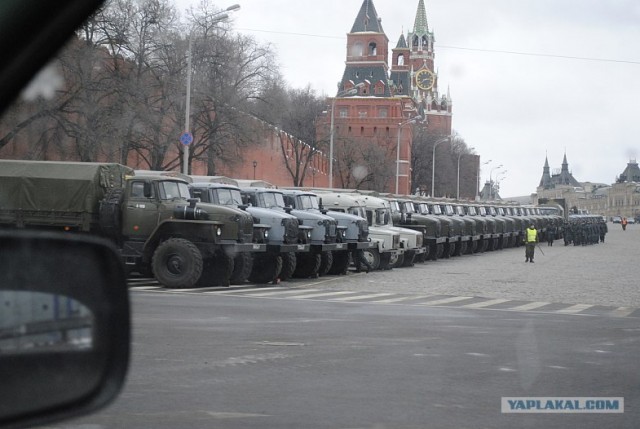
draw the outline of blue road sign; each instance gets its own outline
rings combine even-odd
[[[184,145],[188,145],[192,143],[193,141],[193,137],[191,133],[190,132],[186,132],[182,134],[179,139],[182,144]]]

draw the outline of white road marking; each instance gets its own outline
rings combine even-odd
[[[326,297],[348,294],[356,294],[360,292],[352,291],[334,291],[332,292],[327,292],[307,295],[303,294],[303,295],[294,296],[290,296],[287,298],[296,299],[305,299],[309,298]]]
[[[578,304],[556,311],[556,313],[567,314],[575,314],[583,311],[589,308],[594,307],[594,305],[581,304]]]
[[[405,296],[399,297],[380,300],[376,300],[375,302],[378,303],[394,303],[403,301],[408,300],[413,300],[420,299],[429,298],[429,296],[421,296],[415,295],[417,296]]]
[[[464,305],[462,305],[462,308],[481,308],[506,302],[511,300],[503,299],[492,299],[494,300],[490,300],[482,302]]]
[[[451,297],[449,298],[441,299],[433,301],[429,301],[421,303],[419,304],[422,305],[430,306],[435,305],[446,304],[465,300],[472,299],[474,298],[472,297]]]
[[[340,302],[348,301],[373,298],[385,296],[391,296],[395,294],[389,293],[377,293],[375,294],[362,295],[356,296],[346,297],[331,299],[331,301],[342,301]]]
[[[618,307],[610,313],[611,316],[616,317],[625,317],[629,315],[634,312],[637,308],[622,307]]]
[[[509,309],[509,310],[520,311],[526,311],[531,310],[545,306],[551,304],[548,302],[532,302],[530,303],[510,308]]]

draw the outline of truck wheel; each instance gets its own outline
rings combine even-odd
[[[380,253],[379,253],[378,249],[375,248],[363,249],[362,257],[366,258],[369,263],[371,270],[375,270],[380,269],[381,257]],[[367,270],[367,266],[361,263],[360,266],[360,270],[365,271]]]
[[[333,261],[333,252],[331,251],[326,251],[321,253],[321,264],[318,273],[319,276],[323,276],[327,274],[331,268]]]
[[[249,277],[249,281],[253,283],[264,284],[271,282],[276,281],[282,269],[283,263],[282,257],[278,254],[262,253],[260,254],[256,254],[251,274]]]
[[[429,255],[428,259],[434,261],[436,261],[438,258],[437,254],[438,254],[437,248],[438,250],[438,245],[434,243],[433,243],[429,245],[429,249],[428,254]]]
[[[234,270],[234,259],[223,251],[219,251],[213,256],[205,259],[202,274],[196,285],[198,287],[229,286],[231,276]]]
[[[457,242],[455,243],[449,243],[448,248],[448,257],[452,257],[455,256],[456,252]]]
[[[155,251],[152,260],[152,267],[155,278],[163,285],[170,288],[189,288],[195,286],[203,271],[203,261],[201,253],[195,245],[186,239],[178,238],[170,238],[159,245]]]
[[[350,251],[338,251],[333,253],[333,261],[330,269],[328,274],[333,275],[343,275],[347,273],[348,268],[350,264]]]
[[[416,263],[424,263],[426,260],[428,256],[428,252],[424,252],[415,256],[414,261]],[[428,249],[428,247],[425,248]]]
[[[444,244],[442,243],[438,244],[437,243],[436,257],[437,259],[441,259],[443,257],[444,251]]]
[[[387,252],[380,254],[380,262],[379,266],[380,270],[390,270],[398,259],[398,255],[391,255],[391,254]]]
[[[403,267],[411,267],[414,265],[414,261],[416,256],[415,251],[412,250],[404,253],[404,259],[402,263],[398,263],[398,265],[400,265]]]
[[[117,242],[121,240],[122,214],[121,207],[124,193],[124,189],[120,188],[113,188],[108,191],[103,199],[100,203],[99,210],[99,225],[104,234],[109,238]]]
[[[282,259],[282,268],[279,276],[282,281],[287,280],[291,278],[296,268],[297,262],[296,252],[287,252],[280,255]]]
[[[460,244],[460,250],[459,255],[464,255],[468,253],[468,244],[466,241],[462,241]]]
[[[316,277],[320,268],[321,260],[321,255],[318,253],[307,252],[309,253],[301,253],[297,255],[297,265],[293,277],[298,278],[303,278]]]
[[[238,253],[234,259],[234,267],[230,279],[230,284],[242,284],[246,282],[252,271],[253,263],[253,258],[251,253],[246,252]]]

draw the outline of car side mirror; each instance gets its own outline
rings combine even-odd
[[[73,234],[10,230],[2,230],[0,234],[0,301],[2,305],[0,316],[0,381],[0,427],[38,425],[87,413],[102,407],[114,399],[123,385],[128,365],[130,349],[130,316],[128,292],[123,266],[115,248],[108,242],[98,238]]]

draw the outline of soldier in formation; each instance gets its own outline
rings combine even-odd
[[[579,215],[581,216],[573,216],[567,221],[565,221],[564,230],[564,241],[565,245],[573,244],[575,246],[583,246],[600,243],[604,243],[606,233],[608,232],[608,228],[605,222],[601,216]]]

